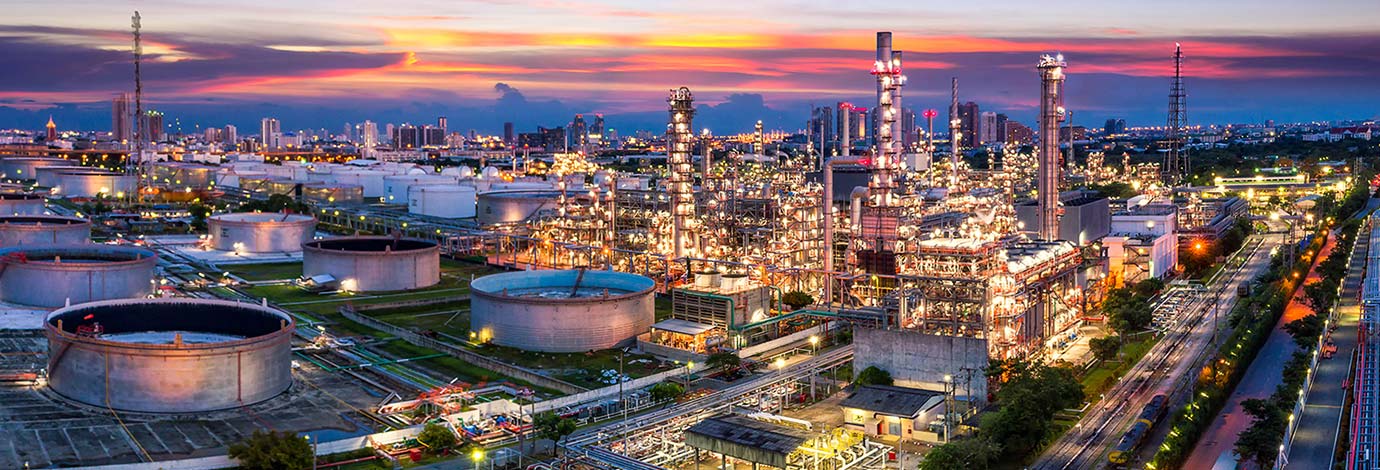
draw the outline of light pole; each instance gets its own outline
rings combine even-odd
[[[312,470],[317,470],[317,457],[318,439],[312,435],[302,436],[312,444]]]
[[[477,448],[473,450],[470,456],[474,464],[474,468],[477,470],[480,468],[480,464],[484,459],[485,455],[482,449]]]
[[[819,337],[814,335],[809,336],[809,341],[812,347],[812,356],[817,353],[817,345],[819,341]]]
[[[685,378],[687,392],[691,382],[691,373],[695,364],[693,361],[688,361],[686,365],[686,371]]]
[[[624,455],[628,455],[627,444],[627,422],[628,418],[627,405],[624,396],[624,356],[627,350],[626,348],[619,350],[619,374],[618,378],[619,384],[619,403],[623,417],[622,421],[623,447],[623,451]],[[687,387],[689,385],[687,373]]]

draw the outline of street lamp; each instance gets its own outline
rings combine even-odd
[[[817,345],[819,341],[819,337],[814,335],[809,336],[809,341],[812,347],[812,355],[816,354]]]
[[[778,357],[774,362],[775,367],[780,371],[784,369],[785,365],[785,361],[784,358]]]
[[[695,364],[693,361],[688,361],[686,365],[686,386],[688,390],[691,380],[691,373]]]
[[[473,462],[476,469],[478,469],[485,456],[483,449],[475,448],[472,452],[470,456]]]
[[[312,443],[312,470],[317,470],[317,447],[318,441],[315,436],[311,435],[307,435],[302,437],[306,440]]]

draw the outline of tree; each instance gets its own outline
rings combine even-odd
[[[310,443],[305,439],[289,432],[270,431],[266,432],[255,430],[247,440],[229,446],[228,455],[239,462],[240,467],[246,470],[298,470],[310,468],[313,461],[313,452]]]
[[[1252,417],[1252,423],[1250,427],[1240,433],[1233,449],[1244,459],[1256,462],[1260,468],[1267,468],[1272,466],[1278,455],[1279,446],[1283,438],[1286,425],[1284,412],[1271,401],[1259,399],[1248,399],[1241,402],[1242,409]]]
[[[1284,330],[1290,334],[1295,342],[1300,348],[1309,349],[1316,343],[1318,337],[1322,332],[1324,324],[1324,320],[1322,314],[1314,313],[1290,322],[1284,325]]]
[[[793,310],[798,310],[806,306],[813,304],[815,300],[811,295],[801,291],[792,291],[782,295],[781,300],[782,303],[788,306]]]
[[[1114,358],[1119,351],[1121,344],[1121,337],[1113,335],[1101,338],[1094,338],[1089,341],[1090,348],[1096,358],[1105,361]]]
[[[983,421],[982,434],[993,442],[1001,443],[1002,451],[1009,459],[1022,459],[1040,445],[1048,435],[1055,413],[1062,409],[1074,407],[1083,401],[1084,397],[1082,386],[1071,369],[1016,361],[1004,361],[999,364],[1001,377],[1006,377],[996,394],[997,402],[1002,407]]]
[[[734,353],[728,352],[720,352],[710,355],[706,360],[706,367],[713,369],[719,369],[723,374],[728,374],[740,367],[742,363],[742,359]]]
[[[577,429],[577,425],[573,420],[559,415],[553,412],[549,411],[534,416],[534,426],[540,436],[558,443],[564,438],[572,433]]]
[[[1142,297],[1149,298],[1160,292],[1165,287],[1165,283],[1161,280],[1157,278],[1148,278],[1136,283],[1132,288],[1135,294]]]
[[[457,441],[457,437],[453,431],[437,423],[432,422],[425,425],[422,430],[417,436],[417,440],[431,450],[439,452],[453,447]]]
[[[1305,296],[1304,300],[1315,313],[1326,313],[1331,307],[1333,302],[1337,296],[1337,282],[1330,279],[1324,279],[1320,281],[1303,286]]]
[[[212,213],[211,208],[199,203],[195,203],[189,206],[189,212],[192,217],[191,225],[194,230],[206,230],[206,218]]]
[[[679,384],[672,382],[660,382],[650,388],[650,395],[653,400],[659,402],[664,402],[674,400],[679,397],[684,393],[684,387]]]
[[[858,373],[855,383],[859,385],[892,385],[894,381],[890,373],[875,366],[869,366]]]
[[[1119,333],[1123,335],[1141,331],[1147,327],[1153,319],[1153,311],[1150,307],[1148,297],[1136,294],[1134,290],[1127,288],[1120,288],[1109,291],[1103,303],[1103,309],[1107,316],[1110,326]],[[1142,281],[1137,287],[1146,284]]]
[[[925,457],[919,466],[919,470],[940,470],[957,469],[984,470],[989,468],[1000,456],[1001,446],[986,438],[976,437],[974,438],[958,439],[934,448]]]

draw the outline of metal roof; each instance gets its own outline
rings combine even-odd
[[[741,459],[780,468],[786,468],[787,456],[798,449],[811,438],[812,434],[807,431],[760,421],[738,415],[729,414],[708,418],[686,429],[685,434],[686,443],[692,447]]]
[[[942,402],[943,394],[935,391],[893,386],[873,385],[864,385],[858,387],[852,394],[840,402],[840,407],[860,409],[893,416],[912,417],[918,416],[921,412],[937,405]]]
[[[656,323],[650,327],[653,329],[662,330],[694,336],[713,329],[713,326],[698,323],[679,319],[668,319]]]

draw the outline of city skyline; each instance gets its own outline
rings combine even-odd
[[[576,113],[604,113],[612,129],[659,129],[666,89],[689,85],[700,97],[701,123],[719,133],[745,132],[759,118],[772,128],[802,128],[810,103],[866,102],[872,30],[893,30],[897,49],[906,51],[907,107],[946,109],[950,76],[960,78],[960,99],[1033,123],[1037,86],[1033,66],[1040,52],[1063,52],[1069,60],[1068,103],[1078,124],[1095,127],[1109,117],[1125,118],[1133,125],[1159,125],[1164,118],[1174,42],[1184,43],[1189,124],[1371,118],[1380,93],[1366,84],[1380,64],[1380,37],[1363,21],[1375,3],[1335,1],[1319,9],[1276,1],[1167,4],[1110,8],[1086,1],[1039,7],[1009,1],[978,7],[947,4],[927,10],[865,1],[845,11],[779,1],[747,6],[709,2],[688,8],[613,2],[551,2],[526,6],[492,2],[418,4],[428,15],[399,16],[384,6],[357,4],[331,8],[320,2],[242,4],[236,8],[157,1],[137,4],[144,14],[146,107],[165,111],[191,133],[195,125],[252,127],[261,117],[278,117],[286,129],[337,128],[344,122],[426,122],[440,115],[452,116],[452,128],[497,133],[506,120],[521,129],[564,124]],[[0,40],[17,72],[0,79],[0,127],[40,128],[51,113],[62,129],[108,130],[110,98],[132,89],[128,23],[133,6],[96,3],[78,18],[59,19],[41,5],[17,5],[0,26]]]

